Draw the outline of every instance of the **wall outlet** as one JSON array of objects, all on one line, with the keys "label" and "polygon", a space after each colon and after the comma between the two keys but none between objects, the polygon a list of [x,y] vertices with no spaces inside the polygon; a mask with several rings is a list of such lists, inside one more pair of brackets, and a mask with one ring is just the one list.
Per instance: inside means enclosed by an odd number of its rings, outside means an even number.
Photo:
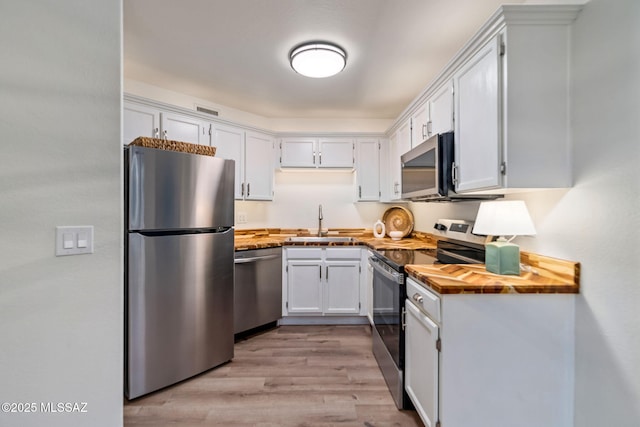
[{"label": "wall outlet", "polygon": [[237,223],[240,224],[246,224],[248,220],[247,217],[247,213],[245,212],[238,212],[237,215]]}]

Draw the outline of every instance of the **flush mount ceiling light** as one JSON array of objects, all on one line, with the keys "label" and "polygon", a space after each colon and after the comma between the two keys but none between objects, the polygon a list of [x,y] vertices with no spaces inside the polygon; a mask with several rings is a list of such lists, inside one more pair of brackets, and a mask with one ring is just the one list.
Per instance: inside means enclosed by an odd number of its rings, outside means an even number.
[{"label": "flush mount ceiling light", "polygon": [[290,51],[289,56],[291,67],[298,73],[305,76],[315,78],[323,78],[332,76],[340,72],[345,68],[346,62],[346,52],[339,46],[325,42],[309,42],[297,46]]}]

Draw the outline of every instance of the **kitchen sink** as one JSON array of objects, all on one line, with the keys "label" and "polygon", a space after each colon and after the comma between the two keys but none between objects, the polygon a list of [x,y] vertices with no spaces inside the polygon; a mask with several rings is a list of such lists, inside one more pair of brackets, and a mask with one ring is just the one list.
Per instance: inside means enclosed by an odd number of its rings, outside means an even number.
[{"label": "kitchen sink", "polygon": [[306,236],[302,237],[298,236],[299,237],[288,237],[285,241],[285,243],[341,243],[352,243],[357,241],[357,239],[353,237],[337,236],[324,236],[320,237],[314,236]]}]

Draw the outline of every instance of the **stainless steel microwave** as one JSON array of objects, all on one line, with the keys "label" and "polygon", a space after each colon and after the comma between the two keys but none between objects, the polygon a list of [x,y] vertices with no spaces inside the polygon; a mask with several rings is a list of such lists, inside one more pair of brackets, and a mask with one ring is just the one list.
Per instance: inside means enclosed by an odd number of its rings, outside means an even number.
[{"label": "stainless steel microwave", "polygon": [[401,156],[402,198],[413,200],[424,200],[448,197],[453,190],[452,175],[452,165],[454,161],[454,132],[449,132],[435,135]]}]

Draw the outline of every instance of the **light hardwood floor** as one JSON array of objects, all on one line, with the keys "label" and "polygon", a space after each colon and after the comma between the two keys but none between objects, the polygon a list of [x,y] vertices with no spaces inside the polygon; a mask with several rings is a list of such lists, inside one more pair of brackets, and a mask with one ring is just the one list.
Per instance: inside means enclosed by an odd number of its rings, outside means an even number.
[{"label": "light hardwood floor", "polygon": [[316,426],[321,427],[340,426],[389,427],[393,426],[422,427],[421,423],[415,411],[398,411],[395,406],[371,351],[370,326],[283,326],[250,337],[236,343],[234,359],[229,363],[176,385],[130,402],[124,401],[124,427],[149,426],[174,426],[187,427],[204,426],[307,427]]}]

